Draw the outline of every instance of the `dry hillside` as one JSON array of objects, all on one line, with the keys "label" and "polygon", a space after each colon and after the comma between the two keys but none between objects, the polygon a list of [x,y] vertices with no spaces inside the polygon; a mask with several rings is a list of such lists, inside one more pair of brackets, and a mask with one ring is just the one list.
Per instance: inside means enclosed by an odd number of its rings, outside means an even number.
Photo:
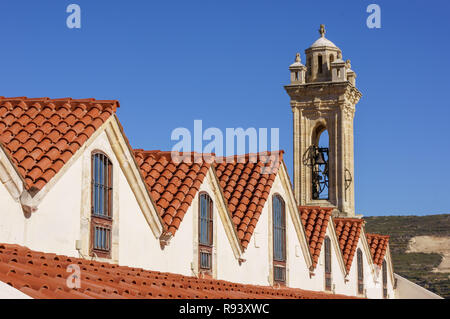
[{"label": "dry hillside", "polygon": [[412,216],[396,216],[366,217],[367,224],[366,225],[367,232],[386,234],[391,236],[391,247],[394,266],[394,271],[400,275],[450,300],[450,275],[448,266],[450,255],[449,256],[450,248],[448,244],[450,241],[450,214],[444,215]]}]

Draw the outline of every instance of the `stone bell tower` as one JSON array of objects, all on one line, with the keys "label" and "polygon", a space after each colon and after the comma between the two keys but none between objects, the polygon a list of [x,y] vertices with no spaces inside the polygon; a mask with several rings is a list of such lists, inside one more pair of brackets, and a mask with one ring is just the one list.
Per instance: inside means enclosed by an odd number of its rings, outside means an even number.
[{"label": "stone bell tower", "polygon": [[[350,69],[350,60],[343,61],[341,50],[325,37],[325,28],[322,24],[319,31],[321,37],[309,48],[305,50],[306,58],[306,66],[302,64],[300,54],[296,55],[295,62],[289,67],[291,74],[291,84],[284,87],[291,98],[291,105],[293,113],[294,137],[294,192],[299,204],[303,206],[329,206],[336,207],[335,214],[350,217],[355,216],[353,172],[354,174],[354,156],[353,123],[355,107],[362,95],[355,85],[356,74]],[[319,145],[319,140],[325,129],[328,133],[329,140],[327,146]]]}]

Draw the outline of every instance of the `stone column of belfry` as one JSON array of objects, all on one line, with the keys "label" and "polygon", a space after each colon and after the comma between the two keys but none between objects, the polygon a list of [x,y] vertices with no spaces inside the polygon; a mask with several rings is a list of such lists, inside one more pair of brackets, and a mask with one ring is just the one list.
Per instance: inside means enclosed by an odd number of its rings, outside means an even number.
[{"label": "stone column of belfry", "polygon": [[[306,56],[306,66],[302,64],[300,54],[296,55],[295,62],[289,67],[291,74],[291,84],[284,87],[290,97],[293,114],[294,138],[294,193],[299,204],[303,206],[331,206],[336,208],[335,212],[340,215],[350,217],[355,215],[354,195],[354,156],[353,123],[355,107],[362,95],[355,86],[356,73],[351,70],[350,61],[343,61],[341,50],[325,37],[325,28],[322,24],[319,31],[321,36],[311,47],[305,50]],[[329,140],[329,157],[328,166],[329,174],[328,199],[313,199],[313,193],[312,168],[304,163],[304,156],[312,145],[318,145],[320,135],[324,130],[328,130]]]}]

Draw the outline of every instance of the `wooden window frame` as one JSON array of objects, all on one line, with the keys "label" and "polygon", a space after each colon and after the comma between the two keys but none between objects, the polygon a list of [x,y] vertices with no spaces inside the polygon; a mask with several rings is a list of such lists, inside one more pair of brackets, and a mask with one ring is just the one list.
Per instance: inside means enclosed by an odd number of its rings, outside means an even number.
[{"label": "wooden window frame", "polygon": [[[113,209],[113,164],[107,155],[100,151],[94,151],[91,155],[91,205],[90,250],[90,256],[111,259],[112,241],[112,231]],[[105,229],[108,236],[106,243],[107,249],[102,249],[95,246],[96,239],[95,234],[96,227],[100,227]],[[96,174],[94,162],[99,156],[100,160],[100,164],[105,167],[97,169],[103,169],[103,174],[106,168],[107,172],[103,176],[103,180],[100,184],[96,179]],[[103,198],[102,214],[96,213],[97,205],[98,203],[95,198],[95,192],[94,190],[97,186],[97,195],[101,190],[103,193]]]},{"label": "wooden window frame", "polygon": [[[200,274],[208,276],[212,276],[213,264],[213,255],[214,233],[214,220],[213,202],[211,198],[207,192],[199,192],[198,218],[198,268]],[[208,225],[208,243],[203,243],[201,238],[202,236],[202,229],[201,224],[203,219],[202,216],[202,198],[206,198],[209,209],[209,216],[206,216],[206,222]],[[209,254],[209,267],[202,267],[202,256],[204,253],[207,257]]]},{"label": "wooden window frame", "polygon": [[363,254],[361,250],[361,249],[358,248],[357,253],[357,290],[359,295],[363,295],[364,293],[364,273],[363,258]]},{"label": "wooden window frame", "polygon": [[[287,226],[286,217],[286,206],[284,201],[282,197],[278,194],[274,194],[272,198],[272,235],[273,239],[272,243],[273,247],[273,279],[274,283],[282,286],[286,286],[286,271],[287,249],[286,230]],[[275,227],[275,200],[279,201],[282,207],[281,212],[282,216],[281,217],[282,224],[279,226],[281,233],[282,257],[277,259],[275,255],[276,239],[277,233]],[[282,279],[276,278],[277,271],[281,271]]]},{"label": "wooden window frame", "polygon": [[324,240],[324,273],[325,287],[325,291],[332,291],[332,262],[331,245],[331,241],[330,239],[327,235]]}]

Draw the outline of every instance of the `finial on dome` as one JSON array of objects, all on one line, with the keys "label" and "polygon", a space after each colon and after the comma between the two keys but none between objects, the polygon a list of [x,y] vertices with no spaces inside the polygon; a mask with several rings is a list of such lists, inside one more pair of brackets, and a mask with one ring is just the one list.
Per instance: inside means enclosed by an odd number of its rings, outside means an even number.
[{"label": "finial on dome", "polygon": [[296,55],[295,62],[299,62],[300,63],[301,62],[301,58],[300,53],[297,53]]},{"label": "finial on dome", "polygon": [[326,29],[325,31],[325,26],[326,25],[322,24],[320,26],[319,32],[322,38],[325,37]]}]

